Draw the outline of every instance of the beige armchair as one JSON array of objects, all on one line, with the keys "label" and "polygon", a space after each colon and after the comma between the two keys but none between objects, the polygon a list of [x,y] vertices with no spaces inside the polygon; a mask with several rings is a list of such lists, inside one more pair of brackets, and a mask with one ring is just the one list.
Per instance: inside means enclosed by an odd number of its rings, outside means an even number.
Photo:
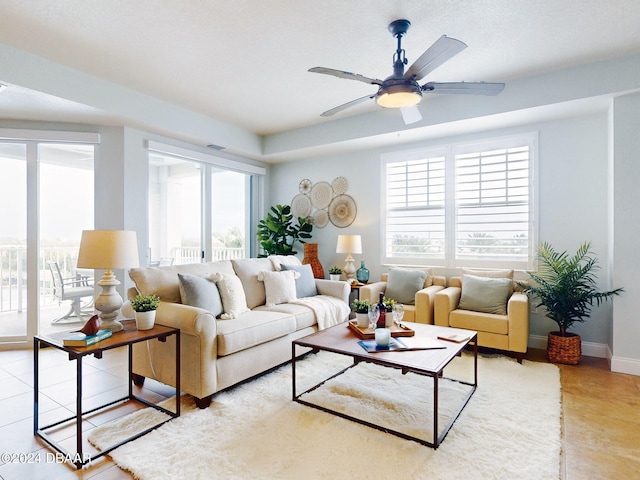
[{"label": "beige armchair", "polygon": [[[404,316],[403,321],[433,324],[434,308],[434,304],[436,292],[443,290],[446,285],[446,278],[441,276],[433,276],[430,269],[428,269],[426,278],[422,287],[415,293],[412,304],[405,301],[400,301],[404,306]],[[372,302],[378,302],[380,293],[387,294],[387,288],[389,277],[389,273],[381,274],[381,281],[365,285],[360,288],[359,298],[362,300],[366,299]],[[390,271],[393,280],[394,275],[398,271]],[[399,300],[397,297],[393,300]]]},{"label": "beige armchair", "polygon": [[511,280],[507,288],[504,298],[506,302],[506,312],[491,313],[460,308],[460,303],[463,292],[463,282],[469,277],[450,277],[449,282],[449,287],[436,293],[434,312],[436,325],[473,330],[478,331],[478,345],[482,346],[516,353],[519,364],[527,350],[529,331],[529,314],[528,297],[517,284]]}]

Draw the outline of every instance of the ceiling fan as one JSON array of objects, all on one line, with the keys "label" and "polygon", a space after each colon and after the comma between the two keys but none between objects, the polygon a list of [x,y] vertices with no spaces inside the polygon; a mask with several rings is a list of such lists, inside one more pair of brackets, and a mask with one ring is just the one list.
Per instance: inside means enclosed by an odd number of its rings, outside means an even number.
[{"label": "ceiling fan", "polygon": [[370,99],[375,99],[380,106],[388,108],[400,108],[406,125],[423,119],[417,107],[421,100],[423,92],[443,94],[458,94],[497,95],[504,89],[505,83],[469,82],[428,82],[422,85],[417,84],[420,80],[468,46],[464,42],[443,35],[430,47],[404,72],[405,66],[408,62],[401,46],[402,37],[406,34],[411,24],[408,20],[398,19],[389,24],[388,29],[397,40],[397,48],[393,57],[393,74],[383,80],[368,77],[350,72],[322,67],[310,68],[309,72],[318,73],[335,76],[339,78],[355,80],[379,86],[378,92],[351,101],[322,113],[321,116],[331,116],[348,108]]}]

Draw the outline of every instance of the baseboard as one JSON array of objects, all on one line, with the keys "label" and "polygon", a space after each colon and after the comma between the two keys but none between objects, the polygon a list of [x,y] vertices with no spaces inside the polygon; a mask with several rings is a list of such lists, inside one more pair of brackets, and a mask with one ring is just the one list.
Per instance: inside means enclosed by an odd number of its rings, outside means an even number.
[{"label": "baseboard", "polygon": [[610,362],[610,368],[612,372],[622,373],[640,376],[640,360],[636,359],[616,356],[612,356]]},{"label": "baseboard", "polygon": [[[583,341],[581,345],[582,355],[600,358],[611,358],[607,344],[603,344]],[[530,348],[545,349],[547,348],[547,336],[530,335],[528,345]]]}]

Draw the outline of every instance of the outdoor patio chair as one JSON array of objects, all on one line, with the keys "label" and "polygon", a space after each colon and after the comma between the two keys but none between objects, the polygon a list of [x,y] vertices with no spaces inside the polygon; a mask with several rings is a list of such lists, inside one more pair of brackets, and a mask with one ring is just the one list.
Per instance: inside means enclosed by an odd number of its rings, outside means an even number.
[{"label": "outdoor patio chair", "polygon": [[[93,313],[93,299],[94,293],[93,278],[82,275],[78,275],[68,278],[64,278],[57,262],[48,262],[48,267],[51,273],[53,282],[53,293],[60,303],[64,301],[71,301],[70,310],[63,316],[53,320],[52,323],[75,323],[84,321],[83,315],[87,315]],[[83,306],[81,300],[86,297],[91,297],[91,300]]]}]

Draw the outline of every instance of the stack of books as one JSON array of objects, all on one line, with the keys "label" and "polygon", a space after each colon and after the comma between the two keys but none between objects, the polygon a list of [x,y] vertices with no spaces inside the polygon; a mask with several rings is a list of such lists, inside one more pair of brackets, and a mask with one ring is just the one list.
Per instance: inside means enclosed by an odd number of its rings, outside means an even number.
[{"label": "stack of books", "polygon": [[100,330],[94,335],[87,335],[83,333],[79,332],[71,332],[63,338],[63,345],[65,346],[84,347],[93,345],[108,338],[112,336],[112,330]]}]

